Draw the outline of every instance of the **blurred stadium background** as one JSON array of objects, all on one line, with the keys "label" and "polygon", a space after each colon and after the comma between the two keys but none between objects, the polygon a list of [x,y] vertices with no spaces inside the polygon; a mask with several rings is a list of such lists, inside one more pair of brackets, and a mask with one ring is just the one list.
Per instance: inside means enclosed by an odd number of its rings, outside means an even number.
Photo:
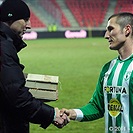
[{"label": "blurred stadium background", "polygon": [[48,26],[51,24],[57,24],[58,30],[75,29],[73,30],[82,29],[88,29],[88,27],[95,29],[99,28],[104,29],[107,21],[107,19],[111,14],[115,13],[128,11],[133,13],[133,0],[25,0],[28,4],[30,6],[31,12],[31,19],[32,27],[38,30],[41,29],[47,31]]},{"label": "blurred stadium background", "polygon": [[[115,13],[128,11],[133,13],[133,0],[23,0],[29,5],[31,12],[31,18],[32,30],[37,31],[57,31],[76,30],[86,30],[90,29],[95,30],[104,30],[106,25],[107,19],[111,14]],[[2,0],[0,0],[0,1],[4,1]]]}]

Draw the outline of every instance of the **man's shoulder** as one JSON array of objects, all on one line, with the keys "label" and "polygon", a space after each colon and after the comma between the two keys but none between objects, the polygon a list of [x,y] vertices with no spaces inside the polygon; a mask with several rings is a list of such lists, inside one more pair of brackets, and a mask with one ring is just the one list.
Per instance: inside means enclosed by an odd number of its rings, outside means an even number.
[{"label": "man's shoulder", "polygon": [[104,73],[108,71],[108,69],[112,67],[116,62],[117,58],[115,58],[105,63],[102,68],[102,73]]},{"label": "man's shoulder", "polygon": [[109,66],[107,65],[113,64],[117,61],[118,57],[115,58],[111,60],[110,60],[103,65],[105,66]]}]

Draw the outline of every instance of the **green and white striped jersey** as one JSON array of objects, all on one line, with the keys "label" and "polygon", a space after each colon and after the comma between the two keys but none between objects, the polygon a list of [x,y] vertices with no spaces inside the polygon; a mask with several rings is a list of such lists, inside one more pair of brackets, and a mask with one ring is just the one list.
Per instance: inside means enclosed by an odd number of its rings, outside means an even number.
[{"label": "green and white striped jersey", "polygon": [[101,117],[105,116],[105,132],[108,133],[133,133],[133,53],[130,57],[124,60],[119,60],[121,59],[117,58],[107,63],[103,68],[100,75],[97,86],[92,98],[89,103],[85,106],[80,108],[84,115],[84,117],[81,121],[88,121],[97,119]]}]

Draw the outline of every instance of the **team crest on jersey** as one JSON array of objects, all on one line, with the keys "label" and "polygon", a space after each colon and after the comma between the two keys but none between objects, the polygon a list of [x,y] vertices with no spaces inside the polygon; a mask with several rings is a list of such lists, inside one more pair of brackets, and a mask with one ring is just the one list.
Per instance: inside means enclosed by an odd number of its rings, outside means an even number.
[{"label": "team crest on jersey", "polygon": [[131,71],[127,71],[124,77],[125,81],[129,80],[131,75]]},{"label": "team crest on jersey", "polygon": [[108,109],[110,116],[115,117],[117,117],[120,113],[121,111],[122,113],[122,105],[121,104],[117,99],[113,98],[109,101],[108,105]]}]

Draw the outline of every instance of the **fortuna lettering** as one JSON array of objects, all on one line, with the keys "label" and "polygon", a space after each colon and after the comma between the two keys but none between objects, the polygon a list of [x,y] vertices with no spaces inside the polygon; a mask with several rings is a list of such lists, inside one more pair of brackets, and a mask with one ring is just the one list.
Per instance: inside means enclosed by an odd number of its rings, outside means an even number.
[{"label": "fortuna lettering", "polygon": [[110,86],[106,86],[105,88],[104,86],[104,90],[108,93],[112,93],[121,94],[128,94],[128,93],[125,87],[120,86],[114,87]]}]

